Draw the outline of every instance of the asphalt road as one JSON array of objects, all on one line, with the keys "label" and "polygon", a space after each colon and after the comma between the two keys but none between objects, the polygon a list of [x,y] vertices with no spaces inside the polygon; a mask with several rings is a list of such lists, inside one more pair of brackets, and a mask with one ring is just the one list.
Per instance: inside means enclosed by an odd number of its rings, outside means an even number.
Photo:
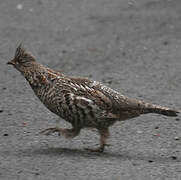
[{"label": "asphalt road", "polygon": [[55,126],[58,122],[60,127],[71,126],[62,120],[58,121],[57,116],[48,111],[39,101],[23,77],[14,69],[5,63],[12,58],[16,48],[20,42],[37,57],[38,62],[71,75],[86,76],[104,83],[128,96],[179,109],[181,104],[181,0],[175,0],[66,0],[18,0],[0,0],[0,117],[0,180],[31,180],[65,180],[92,180],[181,180],[181,117],[173,118],[150,114],[121,123],[115,124],[111,129],[110,147],[107,147],[105,153],[101,154],[87,152],[84,148],[97,146],[99,137],[95,131],[83,130],[79,136],[72,140],[67,140],[56,135],[47,136],[39,135],[39,131],[45,128]]}]

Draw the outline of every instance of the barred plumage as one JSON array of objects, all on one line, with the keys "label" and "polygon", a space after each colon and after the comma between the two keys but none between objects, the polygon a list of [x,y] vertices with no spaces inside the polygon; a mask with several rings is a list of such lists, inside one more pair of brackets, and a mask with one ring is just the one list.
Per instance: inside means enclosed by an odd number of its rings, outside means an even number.
[{"label": "barred plumage", "polygon": [[78,135],[82,128],[94,128],[98,129],[101,137],[100,142],[100,147],[95,151],[103,152],[106,141],[109,135],[109,126],[113,125],[116,121],[120,121],[136,117],[142,114],[151,113],[155,113],[162,114],[168,116],[177,116],[178,111],[174,110],[164,107],[143,102],[142,101],[129,98],[96,81],[91,80],[84,78],[67,76],[59,72],[54,71],[36,62],[34,57],[28,52],[20,46],[17,48],[14,59],[7,63],[14,66],[17,70],[21,72],[29,83],[33,90],[37,96],[48,109],[62,118],[72,124],[72,129],[62,129],[57,127],[53,128],[49,128],[41,132],[48,135],[52,133],[57,132],[61,135],[72,138]]}]

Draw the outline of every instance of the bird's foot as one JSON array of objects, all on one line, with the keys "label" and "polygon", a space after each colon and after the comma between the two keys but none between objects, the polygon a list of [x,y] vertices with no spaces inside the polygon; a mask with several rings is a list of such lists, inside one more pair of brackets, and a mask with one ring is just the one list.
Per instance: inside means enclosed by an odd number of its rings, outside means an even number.
[{"label": "bird's foot", "polygon": [[67,138],[73,138],[79,134],[80,130],[81,129],[74,129],[76,128],[68,129],[64,129],[57,127],[53,127],[55,128],[49,128],[42,131],[39,133],[42,134],[49,135],[53,133],[58,132],[58,135],[61,136],[61,135]]},{"label": "bird's foot", "polygon": [[86,148],[84,149],[90,152],[95,152],[102,153],[104,150],[104,148],[100,147],[98,148],[92,149],[90,148]]},{"label": "bird's foot", "polygon": [[62,131],[62,129],[58,127],[54,127],[52,128],[48,128],[38,133],[41,133],[39,134],[49,135],[53,133],[58,132],[59,137],[60,136]]},{"label": "bird's foot", "polygon": [[103,145],[99,147],[94,149],[90,148],[85,148],[85,150],[92,152],[99,152],[100,153],[104,152],[104,147],[108,145],[106,144]]},{"label": "bird's foot", "polygon": [[103,145],[97,148],[93,149],[89,148],[85,148],[85,150],[92,152],[97,152],[101,153],[105,151],[104,150],[105,146],[111,146],[111,144],[103,144]]}]

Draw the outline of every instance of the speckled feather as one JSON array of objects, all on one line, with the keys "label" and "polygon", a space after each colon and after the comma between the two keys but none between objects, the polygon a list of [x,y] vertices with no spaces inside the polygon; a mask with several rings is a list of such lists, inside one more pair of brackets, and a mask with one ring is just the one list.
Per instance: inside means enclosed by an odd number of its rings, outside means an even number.
[{"label": "speckled feather", "polygon": [[148,103],[138,100],[129,98],[98,82],[85,78],[68,76],[61,73],[48,68],[36,62],[34,57],[28,52],[20,46],[16,49],[15,58],[8,64],[12,64],[16,69],[21,72],[26,79],[27,80],[37,96],[46,107],[51,111],[72,124],[73,129],[66,129],[48,128],[52,132],[58,132],[63,134],[67,137],[73,137],[79,134],[80,129],[88,127],[94,128],[98,129],[101,136],[101,145],[98,150],[103,151],[106,140],[108,136],[108,127],[116,122],[136,117],[142,114],[151,113],[156,113],[165,115],[170,116],[177,116],[177,111],[164,107]]}]

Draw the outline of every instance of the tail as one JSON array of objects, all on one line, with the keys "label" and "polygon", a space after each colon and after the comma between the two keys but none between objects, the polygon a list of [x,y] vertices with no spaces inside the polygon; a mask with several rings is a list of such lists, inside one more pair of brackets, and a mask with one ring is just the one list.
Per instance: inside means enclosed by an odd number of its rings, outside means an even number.
[{"label": "tail", "polygon": [[179,115],[177,114],[181,112],[181,111],[179,111],[165,107],[159,106],[160,105],[155,105],[147,103],[145,105],[145,112],[148,113],[154,113],[161,114],[166,116],[175,117]]}]

